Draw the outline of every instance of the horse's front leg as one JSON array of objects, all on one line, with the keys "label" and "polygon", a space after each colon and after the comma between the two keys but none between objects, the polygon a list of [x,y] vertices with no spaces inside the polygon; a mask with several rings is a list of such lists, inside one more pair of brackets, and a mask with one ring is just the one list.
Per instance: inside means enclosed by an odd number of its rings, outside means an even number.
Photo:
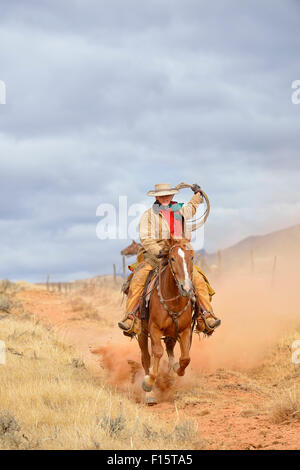
[{"label": "horse's front leg", "polygon": [[163,354],[163,348],[161,342],[161,333],[159,329],[153,326],[150,329],[150,334],[152,346],[152,355],[151,366],[149,370],[149,374],[144,376],[144,380],[142,386],[145,391],[150,392],[152,389],[158,374],[160,360]]},{"label": "horse's front leg", "polygon": [[178,374],[176,375],[182,376],[185,374],[185,370],[188,365],[189,365],[190,361],[190,357],[189,353],[190,349],[190,328],[187,328],[180,334],[179,339],[180,347],[181,351],[181,355],[179,361],[179,363],[175,363],[174,366],[174,371]]},{"label": "horse's front leg", "polygon": [[168,373],[170,373],[173,368],[174,364],[174,349],[176,342],[175,338],[170,337],[166,337],[164,341],[165,341],[166,349],[169,361],[168,362]]},{"label": "horse's front leg", "polygon": [[143,321],[142,322],[142,329],[141,333],[138,337],[138,342],[140,347],[141,353],[141,361],[146,375],[149,374],[150,360],[150,356],[148,348],[148,329],[147,322]]}]

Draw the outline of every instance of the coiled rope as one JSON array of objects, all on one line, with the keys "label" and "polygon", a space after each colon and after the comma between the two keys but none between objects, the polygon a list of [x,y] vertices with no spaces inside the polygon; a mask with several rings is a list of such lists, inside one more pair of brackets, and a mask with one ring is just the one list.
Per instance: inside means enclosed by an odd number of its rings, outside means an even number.
[{"label": "coiled rope", "polygon": [[[204,213],[200,217],[192,219],[193,220],[187,220],[187,226],[190,231],[194,231],[204,225],[210,213],[210,202],[208,197],[206,193],[201,189],[200,193],[202,197],[202,201],[201,202],[205,201],[206,205],[206,208]],[[188,184],[183,182],[182,182],[175,186],[176,187],[174,188],[178,190],[188,188],[192,189],[193,185]]]}]

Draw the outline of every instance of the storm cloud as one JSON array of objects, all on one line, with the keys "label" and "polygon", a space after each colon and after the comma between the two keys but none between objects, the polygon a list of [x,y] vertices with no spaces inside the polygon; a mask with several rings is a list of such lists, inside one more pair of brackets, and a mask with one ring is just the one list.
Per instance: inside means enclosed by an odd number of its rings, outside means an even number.
[{"label": "storm cloud", "polygon": [[[2,0],[1,5],[0,30],[0,79],[6,83],[6,105],[0,104],[0,163],[1,185],[0,218],[1,262],[0,277],[41,281],[49,273],[53,279],[64,280],[112,272],[112,262],[121,270],[120,250],[131,240],[99,240],[96,236],[96,209],[102,202],[118,205],[119,195],[127,195],[129,204],[153,202],[144,195],[155,183],[167,181],[174,185],[182,181],[200,184],[211,198],[212,211],[205,230],[205,248],[210,251],[225,247],[249,235],[263,233],[300,223],[299,177],[300,173],[299,145],[300,105],[291,104],[292,82],[300,77],[298,52],[300,4],[295,0],[276,1],[186,0],[140,2],[136,0],[86,1],[63,0],[33,1]],[[189,190],[183,190],[178,199],[188,200]]]}]

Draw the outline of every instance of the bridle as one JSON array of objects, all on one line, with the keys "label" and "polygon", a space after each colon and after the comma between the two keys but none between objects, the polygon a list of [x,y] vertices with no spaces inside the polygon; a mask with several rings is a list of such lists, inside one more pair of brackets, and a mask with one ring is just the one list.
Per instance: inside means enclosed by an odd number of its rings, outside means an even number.
[{"label": "bridle", "polygon": [[[171,251],[176,247],[177,247],[177,245],[173,245],[170,249],[168,253],[168,264],[173,277],[177,286],[178,290],[180,289],[180,285],[175,273],[172,267],[172,263],[170,263],[170,259],[169,259]],[[162,268],[159,265],[159,273],[158,271],[159,277],[159,285],[161,282],[161,273],[166,269],[167,265]],[[172,298],[164,299],[162,300],[166,301],[170,301],[175,300],[181,297],[183,297],[179,294],[178,296]],[[189,300],[191,296],[192,295],[189,295]],[[159,287],[160,289],[160,286]]]},{"label": "bridle", "polygon": [[170,252],[178,245],[173,245],[170,249],[168,253],[168,264],[163,267],[159,266],[158,271],[158,276],[157,291],[160,302],[163,307],[168,313],[172,318],[175,324],[176,328],[176,341],[178,336],[178,319],[187,309],[190,303],[195,304],[195,297],[193,291],[188,297],[187,302],[183,309],[177,312],[170,310],[166,302],[176,300],[183,296],[179,295],[172,298],[167,299],[163,297],[161,290],[161,276],[162,272],[166,270],[167,266],[169,266],[177,287],[179,291],[180,287],[179,282],[173,270],[172,265],[170,262]]}]

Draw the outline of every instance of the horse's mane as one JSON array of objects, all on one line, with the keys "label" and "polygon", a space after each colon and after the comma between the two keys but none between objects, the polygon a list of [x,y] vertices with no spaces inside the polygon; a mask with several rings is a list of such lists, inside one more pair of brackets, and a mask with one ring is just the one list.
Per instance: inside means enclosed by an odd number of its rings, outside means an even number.
[{"label": "horse's mane", "polygon": [[168,257],[170,249],[174,247],[174,246],[178,246],[183,249],[188,249],[193,250],[189,239],[183,238],[178,239],[171,237],[168,241],[168,245],[166,249],[162,250],[162,254],[165,259]]},{"label": "horse's mane", "polygon": [[188,244],[188,248],[190,248],[191,247],[190,240],[185,238],[180,238],[182,239],[173,239],[173,242],[171,246],[178,245],[182,248],[186,248]]}]

